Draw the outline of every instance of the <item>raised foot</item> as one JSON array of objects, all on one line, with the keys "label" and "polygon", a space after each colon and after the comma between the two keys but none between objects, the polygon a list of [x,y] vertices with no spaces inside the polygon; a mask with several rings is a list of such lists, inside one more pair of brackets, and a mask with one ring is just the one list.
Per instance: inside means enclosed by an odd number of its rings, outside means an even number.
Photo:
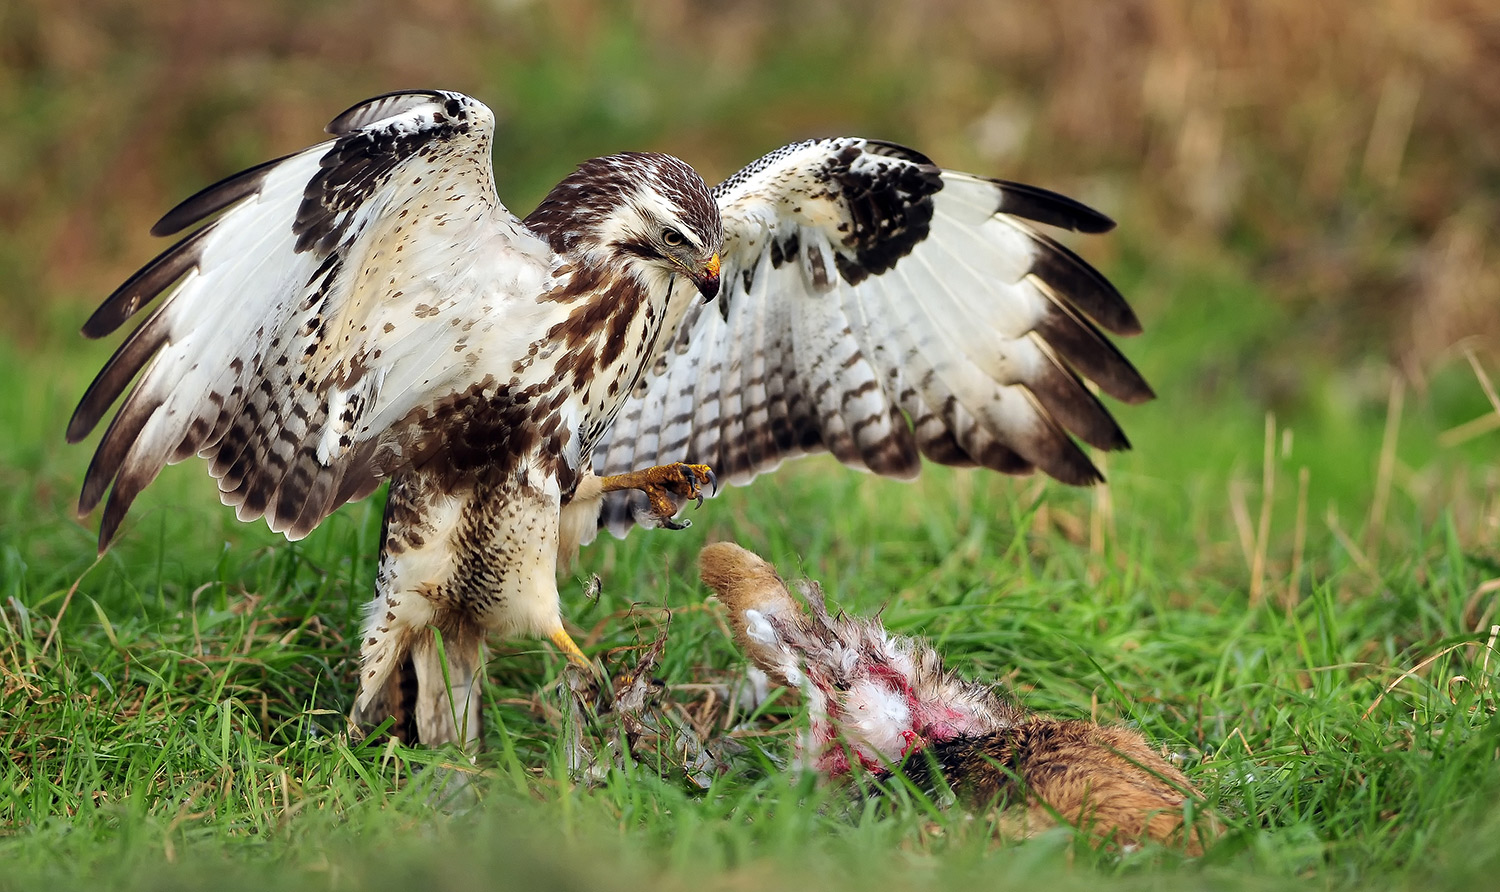
[{"label": "raised foot", "polygon": [[710,495],[717,494],[717,477],[708,465],[677,462],[633,472],[600,478],[604,492],[632,489],[639,490],[647,496],[652,512],[660,526],[670,529],[683,529],[691,525],[689,520],[675,520],[676,513],[687,500],[694,500],[700,507],[704,498],[702,487],[709,487]]}]

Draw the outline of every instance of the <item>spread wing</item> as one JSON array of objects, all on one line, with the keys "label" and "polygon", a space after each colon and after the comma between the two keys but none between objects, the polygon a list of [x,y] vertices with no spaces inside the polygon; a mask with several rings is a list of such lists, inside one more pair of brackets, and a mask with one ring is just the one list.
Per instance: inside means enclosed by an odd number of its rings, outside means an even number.
[{"label": "spread wing", "polygon": [[[790,145],[763,157],[715,188],[727,233],[719,303],[695,307],[651,367],[594,454],[595,473],[609,474],[681,460],[711,465],[723,480],[742,485],[788,458],[826,450],[848,465],[892,477],[915,477],[922,456],[942,464],[985,467],[1014,475],[1039,469],[1068,484],[1092,484],[1102,477],[1074,437],[1103,450],[1128,448],[1126,437],[1083,378],[1113,398],[1134,403],[1154,394],[1102,331],[1137,334],[1140,323],[1116,289],[1080,258],[1033,227],[1036,223],[1085,232],[1107,232],[1113,221],[1075,201],[1042,189],[940,169],[915,151],[871,140],[841,137]],[[610,494],[600,521],[622,536],[640,512],[639,493]]]},{"label": "spread wing", "polygon": [[461,94],[428,91],[390,94],[353,107],[329,124],[332,140],[238,174],[187,199],[156,224],[152,234],[170,235],[219,213],[131,277],[94,313],[82,330],[89,338],[107,335],[159,296],[163,300],[127,338],[85,393],[66,431],[70,443],[86,437],[133,379],[140,378],[102,437],[81,490],[79,513],[91,512],[112,485],[100,530],[102,551],[134,498],[168,464],[196,454],[206,458],[225,501],[244,521],[265,515],[271,528],[299,539],[340,504],[369,494],[383,478],[434,448],[424,424],[442,405],[480,380],[486,363],[524,354],[489,319],[505,314],[505,300],[539,293],[553,260],[542,242],[524,231],[496,197],[490,161],[494,121],[489,108]]}]

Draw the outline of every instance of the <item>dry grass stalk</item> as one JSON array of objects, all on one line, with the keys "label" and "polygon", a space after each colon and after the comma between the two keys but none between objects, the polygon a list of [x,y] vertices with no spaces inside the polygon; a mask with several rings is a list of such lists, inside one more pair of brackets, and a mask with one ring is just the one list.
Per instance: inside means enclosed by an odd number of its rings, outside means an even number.
[{"label": "dry grass stalk", "polygon": [[1443,432],[1439,437],[1439,443],[1446,448],[1452,448],[1477,437],[1500,428],[1500,398],[1488,376],[1475,355],[1472,345],[1464,344],[1465,356],[1492,408],[1492,412],[1478,417]]},{"label": "dry grass stalk", "polygon": [[1394,188],[1398,180],[1401,164],[1406,151],[1423,85],[1422,77],[1409,71],[1392,70],[1385,79],[1375,111],[1363,160],[1363,172],[1366,177],[1384,188]]},{"label": "dry grass stalk", "polygon": [[1310,480],[1310,470],[1305,466],[1299,469],[1298,480],[1298,494],[1292,563],[1283,598],[1283,606],[1289,616],[1300,600],[1300,581],[1305,551],[1306,541],[1308,501],[1308,492]]},{"label": "dry grass stalk", "polygon": [[1111,490],[1107,481],[1108,471],[1108,462],[1107,453],[1099,452],[1093,457],[1094,461],[1105,481],[1093,486],[1093,503],[1090,518],[1090,552],[1095,560],[1089,571],[1090,580],[1096,582],[1102,572],[1102,563],[1108,543],[1114,537],[1115,525]]},{"label": "dry grass stalk", "polygon": [[83,579],[97,566],[104,555],[100,554],[88,568],[76,578],[68,590],[58,611],[52,621],[48,634],[36,659],[43,658],[56,637],[60,623],[68,608]]},{"label": "dry grass stalk", "polygon": [[1251,564],[1251,576],[1249,599],[1251,606],[1258,606],[1264,598],[1265,571],[1270,533],[1272,508],[1274,501],[1276,459],[1274,449],[1276,434],[1275,414],[1268,412],[1265,419],[1265,437],[1263,451],[1263,473],[1260,512]]},{"label": "dry grass stalk", "polygon": [[1378,555],[1395,469],[1397,444],[1405,397],[1405,382],[1399,375],[1392,378],[1388,400],[1386,418],[1376,476],[1375,491],[1366,527],[1365,544],[1371,560]]},{"label": "dry grass stalk", "polygon": [[1380,581],[1380,575],[1371,559],[1358,545],[1342,527],[1337,514],[1336,506],[1330,503],[1325,521],[1330,531],[1359,569],[1378,585]]},{"label": "dry grass stalk", "polygon": [[1456,650],[1466,647],[1471,642],[1461,642],[1449,646],[1425,658],[1412,668],[1401,672],[1394,680],[1387,685],[1361,716],[1362,720],[1368,718],[1388,694],[1392,691],[1403,681],[1409,678],[1417,677],[1424,669],[1440,658]]},{"label": "dry grass stalk", "polygon": [[1236,530],[1239,544],[1245,561],[1247,573],[1254,567],[1255,537],[1248,507],[1248,488],[1245,482],[1238,477],[1234,477],[1228,483],[1228,497],[1231,514]]}]

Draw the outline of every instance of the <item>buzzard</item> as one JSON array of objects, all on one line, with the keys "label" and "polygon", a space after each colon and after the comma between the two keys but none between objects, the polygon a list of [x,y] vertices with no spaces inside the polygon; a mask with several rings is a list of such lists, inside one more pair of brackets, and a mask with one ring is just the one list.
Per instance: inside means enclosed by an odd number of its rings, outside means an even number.
[{"label": "buzzard", "polygon": [[927,459],[1088,484],[1101,477],[1074,437],[1102,450],[1127,447],[1124,434],[1081,378],[1127,403],[1151,397],[1148,385],[1099,329],[1130,335],[1140,328],[1128,304],[1100,274],[1030,224],[1101,233],[1114,223],[1079,203],[1042,189],[943,170],[913,150],[867,138],[816,139],[777,149],[710,190],[687,164],[664,154],[626,153],[585,161],[522,220],[499,201],[491,164],[494,117],[485,105],[461,93],[410,90],[356,104],[329,124],[331,140],[237,174],[183,201],[151,230],[163,236],[198,227],[127,280],[84,324],[86,337],[103,337],[160,297],[87,389],[66,431],[70,443],[84,439],[135,380],[101,440],[81,488],[81,516],[107,497],[98,542],[106,549],[135,496],[169,463],[204,457],[227,506],[297,540],[338,507],[390,482],[375,591],[363,632],[355,723],[369,727],[394,717],[396,734],[428,743],[477,741],[485,636],[548,636],[573,662],[588,664],[562,624],[555,571],[602,527],[679,526],[672,515],[719,479],[739,484],[793,456],[826,450],[851,467],[909,479]]}]

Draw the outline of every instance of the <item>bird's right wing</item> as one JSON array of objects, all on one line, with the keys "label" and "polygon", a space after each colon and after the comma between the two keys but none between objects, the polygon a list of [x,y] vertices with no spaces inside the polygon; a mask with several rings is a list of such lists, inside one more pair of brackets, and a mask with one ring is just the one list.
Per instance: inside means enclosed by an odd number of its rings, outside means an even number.
[{"label": "bird's right wing", "polygon": [[85,438],[132,381],[140,377],[99,444],[80,495],[80,513],[91,512],[112,485],[100,532],[101,549],[107,545],[131,502],[165,465],[197,454],[207,459],[225,502],[244,520],[265,516],[271,528],[299,539],[342,503],[368,494],[388,475],[442,448],[443,419],[460,414],[487,374],[510,375],[510,362],[525,352],[525,318],[550,280],[555,258],[542,242],[522,228],[496,196],[490,157],[495,118],[483,104],[459,93],[425,91],[391,94],[354,106],[328,125],[335,139],[236,175],[187,199],[153,227],[155,235],[169,235],[217,215],[131,277],[94,313],[82,331],[91,338],[107,335],[160,295],[162,302],[127,338],[86,392],[67,429],[70,443]]}]

